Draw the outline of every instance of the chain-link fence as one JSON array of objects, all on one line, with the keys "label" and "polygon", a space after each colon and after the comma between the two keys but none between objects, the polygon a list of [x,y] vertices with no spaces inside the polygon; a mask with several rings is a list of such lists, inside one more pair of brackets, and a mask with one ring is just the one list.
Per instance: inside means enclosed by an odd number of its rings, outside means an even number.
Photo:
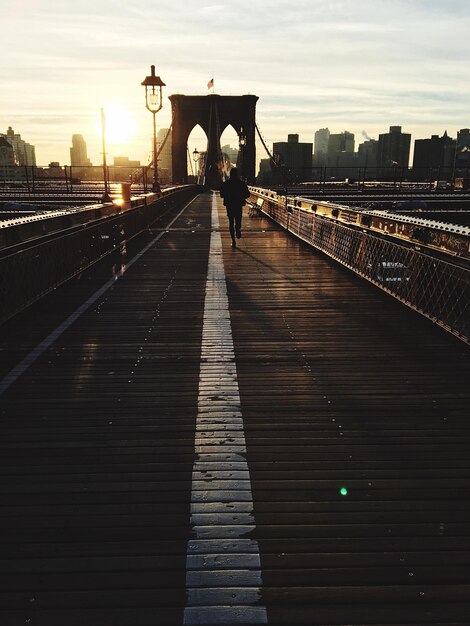
[{"label": "chain-link fence", "polygon": [[464,259],[460,264],[449,255],[449,260],[409,245],[401,245],[381,236],[339,223],[329,218],[284,203],[279,199],[266,199],[255,194],[252,198],[260,210],[291,232],[354,271],[415,310],[429,318],[466,342],[470,344],[470,267]]},{"label": "chain-link fence", "polygon": [[201,189],[195,186],[187,186],[180,189],[173,189],[157,199],[153,196],[143,197],[141,203],[131,209],[42,237],[38,239],[4,249],[0,253],[0,324],[73,276],[78,274],[108,254],[119,252],[126,241],[144,231],[164,212],[182,205],[196,195]]}]

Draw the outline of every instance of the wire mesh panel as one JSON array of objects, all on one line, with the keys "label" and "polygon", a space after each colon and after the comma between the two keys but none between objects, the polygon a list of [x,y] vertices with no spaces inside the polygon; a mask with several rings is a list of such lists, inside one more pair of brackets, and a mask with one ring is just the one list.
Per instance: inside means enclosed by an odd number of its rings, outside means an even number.
[{"label": "wire mesh panel", "polygon": [[142,204],[112,216],[100,219],[19,245],[3,250],[0,260],[0,324],[21,310],[73,276],[78,274],[103,257],[114,252],[118,253],[128,240],[145,230],[165,211],[178,206],[195,196],[198,192],[196,187],[185,187],[164,195],[157,200],[148,205],[142,199]]},{"label": "wire mesh panel", "polygon": [[470,268],[438,257],[406,245],[400,245],[383,237],[359,230],[307,211],[270,200],[262,203],[261,210],[291,232],[349,268],[412,308],[445,328],[466,342],[470,344]]}]

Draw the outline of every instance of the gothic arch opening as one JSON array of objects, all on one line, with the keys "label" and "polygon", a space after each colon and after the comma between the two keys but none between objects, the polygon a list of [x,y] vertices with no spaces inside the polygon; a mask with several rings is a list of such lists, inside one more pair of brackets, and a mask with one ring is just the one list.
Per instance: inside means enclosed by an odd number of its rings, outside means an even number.
[{"label": "gothic arch opening", "polygon": [[239,151],[239,135],[231,124],[228,124],[224,129],[220,137],[220,142],[222,157],[223,178],[227,178],[231,168],[237,166],[237,163]]},{"label": "gothic arch opening", "polygon": [[186,152],[187,162],[187,170],[188,182],[196,182],[199,184],[205,184],[202,179],[204,175],[208,138],[204,130],[200,124],[196,124],[191,130],[187,140],[187,148]]}]

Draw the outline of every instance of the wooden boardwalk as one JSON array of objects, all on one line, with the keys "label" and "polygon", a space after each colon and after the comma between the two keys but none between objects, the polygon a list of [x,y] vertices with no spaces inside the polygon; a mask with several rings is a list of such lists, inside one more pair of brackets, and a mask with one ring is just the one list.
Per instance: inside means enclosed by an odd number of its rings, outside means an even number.
[{"label": "wooden boardwalk", "polygon": [[[263,217],[244,217],[243,237],[232,251],[222,204],[218,201],[222,249],[218,247],[212,214],[213,197],[209,192],[192,201],[168,230],[162,222],[150,234],[131,244],[124,257],[106,260],[0,328],[0,374],[9,385],[0,397],[1,495],[0,626],[171,626],[179,624],[389,625],[470,625],[470,488],[469,348],[343,268],[294,239]],[[158,241],[66,328],[63,322],[144,246],[159,236]],[[5,378],[28,354],[24,372]],[[49,346],[34,349],[55,331]]]}]

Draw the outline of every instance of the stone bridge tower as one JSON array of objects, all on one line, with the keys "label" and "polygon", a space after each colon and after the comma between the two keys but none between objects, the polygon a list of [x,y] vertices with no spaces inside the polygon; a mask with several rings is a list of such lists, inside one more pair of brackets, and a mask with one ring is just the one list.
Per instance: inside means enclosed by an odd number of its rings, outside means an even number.
[{"label": "stone bridge tower", "polygon": [[208,140],[206,164],[206,183],[208,187],[216,188],[220,187],[221,177],[219,163],[219,156],[221,151],[220,138],[226,127],[232,125],[239,137],[243,135],[245,142],[243,157],[243,175],[249,183],[253,183],[255,178],[255,108],[258,97],[254,95],[232,96],[223,96],[215,94],[204,96],[190,96],[177,94],[169,96],[172,106],[172,151],[173,183],[185,183],[187,179],[187,140],[193,128],[199,124],[206,133]]}]

